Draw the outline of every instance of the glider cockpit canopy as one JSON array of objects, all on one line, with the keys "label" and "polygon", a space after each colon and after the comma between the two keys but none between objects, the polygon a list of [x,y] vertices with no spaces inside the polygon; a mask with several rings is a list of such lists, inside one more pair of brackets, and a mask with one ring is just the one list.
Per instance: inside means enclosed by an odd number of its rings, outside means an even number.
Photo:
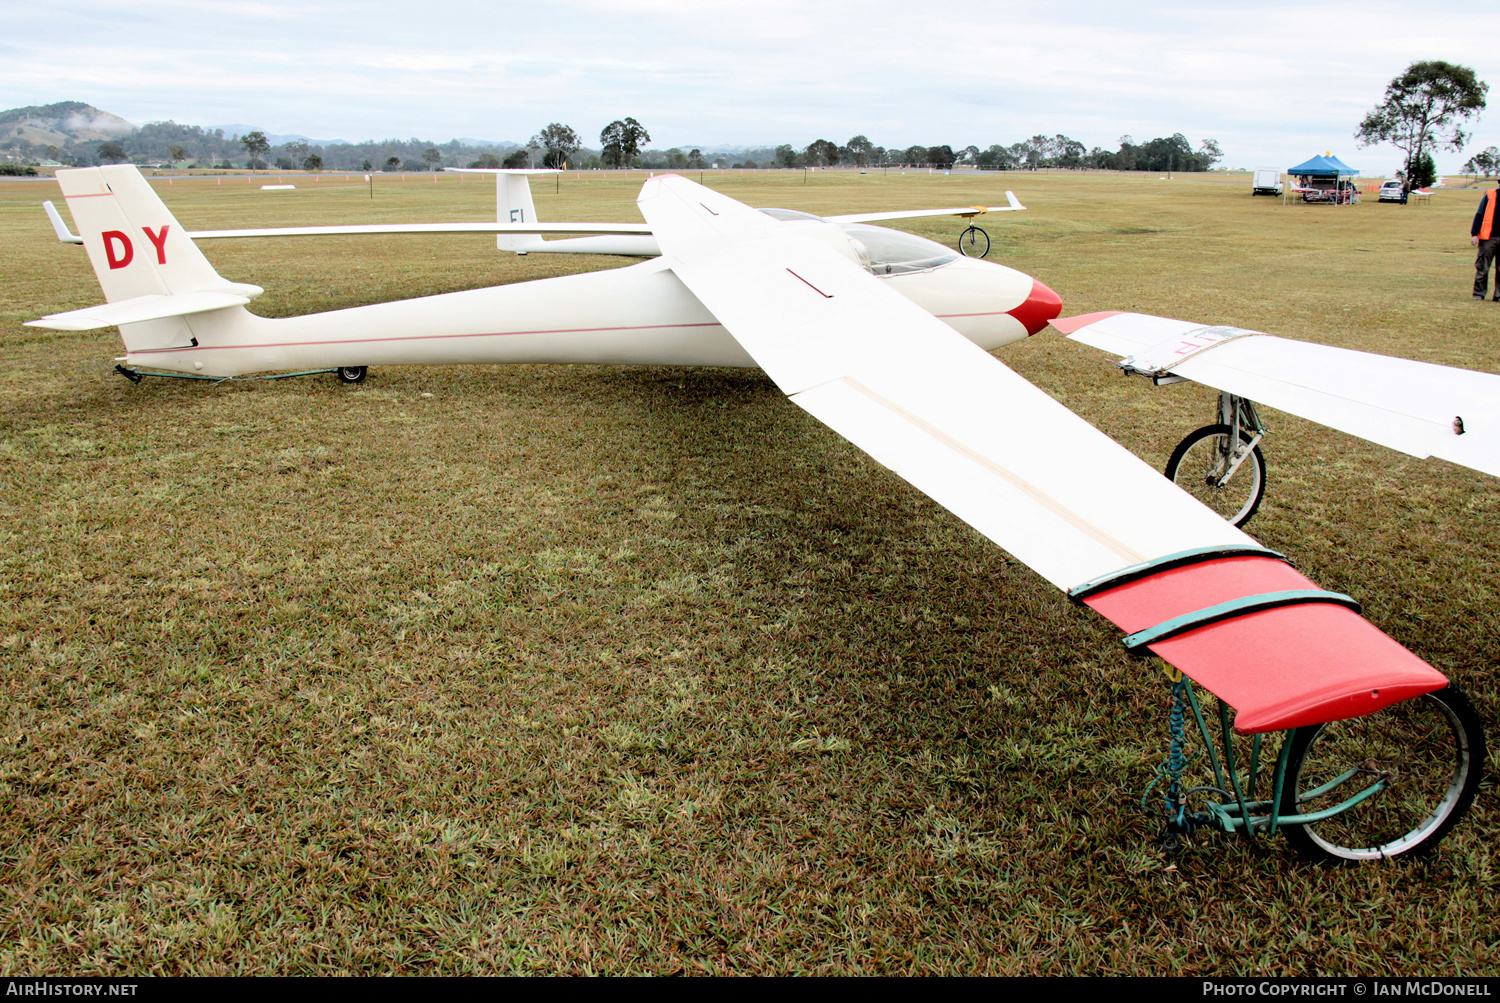
[{"label": "glider cockpit canopy", "polygon": [[826,224],[842,230],[859,263],[868,271],[877,276],[906,274],[930,270],[957,260],[960,255],[952,249],[934,241],[901,231],[859,223],[838,222],[800,211],[765,207],[760,212],[784,222],[814,222]]}]

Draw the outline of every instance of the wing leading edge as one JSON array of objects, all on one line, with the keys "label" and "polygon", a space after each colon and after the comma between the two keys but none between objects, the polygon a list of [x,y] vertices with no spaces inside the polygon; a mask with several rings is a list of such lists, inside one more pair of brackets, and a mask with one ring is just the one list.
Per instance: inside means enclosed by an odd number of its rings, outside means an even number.
[{"label": "wing leading edge", "polygon": [[[868,273],[833,245],[793,231],[732,199],[673,175],[648,180],[638,203],[676,274],[795,402],[1061,588],[1114,578],[1125,568],[1147,569],[1081,599],[1132,632],[1182,615],[1182,597],[1162,582],[1184,572],[1167,559],[1183,553],[1232,554],[1286,566],[1124,449],[970,342]],[[1237,729],[1256,732],[1365,712],[1445,684],[1446,679],[1338,602],[1318,600],[1222,617],[1144,644],[1238,708]],[[1229,576],[1208,558],[1193,563],[1197,575],[1226,580],[1222,593],[1283,583],[1284,575]],[[1230,651],[1248,628],[1261,635],[1254,650],[1285,670],[1244,672],[1245,653]],[[1310,630],[1334,639],[1304,659],[1301,639]],[[1317,591],[1293,571],[1298,587],[1271,591]]]}]

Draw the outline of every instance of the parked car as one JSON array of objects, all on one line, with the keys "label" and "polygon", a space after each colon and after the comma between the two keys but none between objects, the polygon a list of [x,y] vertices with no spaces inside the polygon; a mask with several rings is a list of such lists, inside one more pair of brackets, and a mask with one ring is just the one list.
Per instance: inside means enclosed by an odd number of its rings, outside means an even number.
[{"label": "parked car", "polygon": [[1403,184],[1400,180],[1391,180],[1382,184],[1378,197],[1379,202],[1396,202],[1405,203],[1407,199]]}]

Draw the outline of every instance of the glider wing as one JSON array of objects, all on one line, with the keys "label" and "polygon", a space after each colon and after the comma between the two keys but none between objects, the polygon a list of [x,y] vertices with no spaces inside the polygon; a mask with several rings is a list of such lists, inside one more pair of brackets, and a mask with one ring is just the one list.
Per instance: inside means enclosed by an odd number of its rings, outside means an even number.
[{"label": "glider wing", "polygon": [[1263,333],[1128,313],[1100,313],[1052,321],[1067,337],[1122,356],[1120,367],[1150,375],[1175,375],[1282,410],[1421,458],[1435,456],[1500,477],[1500,376],[1272,336]]},{"label": "glider wing", "polygon": [[855,223],[900,219],[953,215],[967,218],[972,222],[973,217],[993,212],[1014,211],[1024,210],[1026,207],[1020,204],[1013,192],[1007,191],[1007,206],[973,206],[926,210],[909,210],[856,214],[834,215],[822,217],[834,222]]},{"label": "glider wing", "polygon": [[[1133,633],[1137,649],[1155,651],[1240,710],[1236,728],[1255,732],[1362,714],[1445,684],[1445,678],[1349,609],[1345,597],[1325,593],[1103,434],[863,269],[833,244],[791,229],[713,190],[672,175],[648,180],[638,202],[674,272],[796,403],[1057,585]],[[1259,639],[1246,648],[1246,631]]]},{"label": "glider wing", "polygon": [[193,240],[221,238],[391,234],[453,233],[478,233],[559,235],[580,234],[650,235],[650,229],[642,224],[578,223],[540,223],[518,224],[482,222],[456,222],[448,223],[349,225],[188,231],[187,236]]}]

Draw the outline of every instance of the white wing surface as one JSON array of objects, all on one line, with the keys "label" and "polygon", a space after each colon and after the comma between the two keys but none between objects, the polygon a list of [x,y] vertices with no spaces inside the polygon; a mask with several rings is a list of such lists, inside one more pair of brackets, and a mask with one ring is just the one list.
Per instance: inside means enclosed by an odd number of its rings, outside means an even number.
[{"label": "white wing surface", "polygon": [[186,235],[192,239],[348,235],[444,233],[477,233],[562,235],[579,234],[650,235],[651,230],[643,224],[575,223],[560,222],[519,224],[482,222],[455,222],[445,223],[346,225],[189,231]]},{"label": "white wing surface", "polygon": [[678,176],[662,176],[646,183],[639,204],[677,275],[794,401],[1063,589],[1138,562],[1196,547],[1254,544],[1252,540],[1173,486],[1147,465],[947,326],[861,268],[845,250]]},{"label": "white wing surface", "polygon": [[1500,477],[1500,376],[1283,338],[1256,332],[1212,327],[1146,315],[1118,313],[1059,319],[1052,323],[1072,339],[1126,357],[1121,363],[1148,371],[1154,368],[1268,405],[1421,458],[1435,456]]},{"label": "white wing surface", "polygon": [[1006,191],[1008,204],[1004,206],[973,206],[926,210],[909,210],[824,216],[830,221],[846,223],[857,223],[890,220],[955,215],[971,219],[975,216],[992,212],[1019,211],[1026,209],[1016,198],[1013,192]]}]

